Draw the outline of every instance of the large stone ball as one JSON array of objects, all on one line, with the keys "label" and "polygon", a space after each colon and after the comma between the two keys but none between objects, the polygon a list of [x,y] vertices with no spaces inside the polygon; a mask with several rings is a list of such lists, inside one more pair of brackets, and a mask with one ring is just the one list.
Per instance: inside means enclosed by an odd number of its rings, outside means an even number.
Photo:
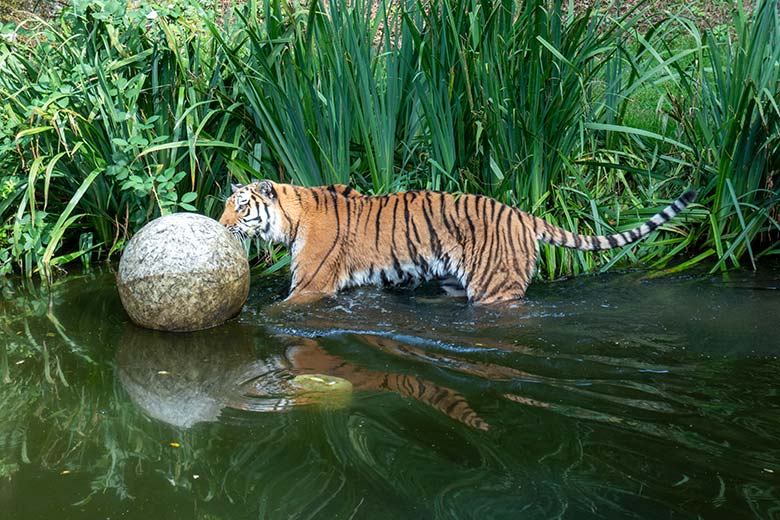
[{"label": "large stone ball", "polygon": [[250,284],[249,267],[243,246],[220,224],[211,218],[191,213],[178,213],[157,218],[146,225],[129,241],[120,260],[117,279],[121,302],[134,323],[147,328],[170,331],[191,331],[213,327],[237,315],[247,298]]}]

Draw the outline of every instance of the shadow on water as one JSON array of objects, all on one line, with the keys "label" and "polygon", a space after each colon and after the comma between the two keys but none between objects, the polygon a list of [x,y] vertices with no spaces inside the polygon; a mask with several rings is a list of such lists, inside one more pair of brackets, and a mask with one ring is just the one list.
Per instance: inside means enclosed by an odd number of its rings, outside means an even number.
[{"label": "shadow on water", "polygon": [[527,301],[505,308],[485,308],[438,297],[432,289],[411,293],[362,289],[296,309],[272,304],[284,297],[285,279],[256,281],[246,307],[237,319],[213,330],[175,334],[142,330],[129,323],[119,303],[111,272],[69,276],[50,289],[4,281],[0,333],[0,509],[18,518],[121,516],[166,518],[517,518],[732,517],[780,515],[780,360],[775,321],[780,304],[780,270],[769,269],[756,274],[735,272],[728,277],[684,276],[649,278],[644,272],[609,275],[532,286]]}]

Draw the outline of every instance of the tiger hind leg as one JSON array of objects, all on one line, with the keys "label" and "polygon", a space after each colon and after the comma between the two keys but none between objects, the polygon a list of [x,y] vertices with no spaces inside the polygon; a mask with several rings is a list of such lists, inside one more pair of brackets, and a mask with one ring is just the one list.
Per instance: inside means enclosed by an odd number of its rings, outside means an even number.
[{"label": "tiger hind leg", "polygon": [[471,303],[479,305],[489,305],[509,302],[523,299],[531,277],[525,274],[531,270],[510,270],[507,265],[497,262],[495,267],[467,272],[466,277],[468,281],[465,289],[467,297]]}]

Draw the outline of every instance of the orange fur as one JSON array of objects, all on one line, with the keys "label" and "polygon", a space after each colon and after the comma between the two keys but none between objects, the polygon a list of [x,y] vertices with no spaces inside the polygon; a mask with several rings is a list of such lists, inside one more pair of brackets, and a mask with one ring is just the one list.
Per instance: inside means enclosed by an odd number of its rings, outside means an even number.
[{"label": "orange fur", "polygon": [[636,241],[681,212],[696,196],[690,191],[641,226],[625,232],[607,236],[590,236],[571,233],[524,212],[483,196],[426,191],[406,192],[377,196],[364,196],[344,185],[309,188],[261,181],[245,186],[236,186],[219,221],[240,238],[257,237],[290,246],[292,279],[289,301],[311,301],[348,287],[367,284],[384,285],[414,284],[431,279],[449,279],[464,289],[470,302],[489,304],[522,298],[531,279],[537,258],[539,240],[566,247],[587,250],[609,249]]}]

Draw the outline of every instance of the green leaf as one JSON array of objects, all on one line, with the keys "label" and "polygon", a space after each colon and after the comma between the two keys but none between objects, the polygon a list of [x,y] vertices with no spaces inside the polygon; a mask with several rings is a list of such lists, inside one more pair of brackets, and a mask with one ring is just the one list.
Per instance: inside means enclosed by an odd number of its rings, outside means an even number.
[{"label": "green leaf", "polygon": [[189,192],[184,194],[183,194],[180,200],[183,203],[189,203],[194,201],[197,197],[197,193],[195,192]]}]

